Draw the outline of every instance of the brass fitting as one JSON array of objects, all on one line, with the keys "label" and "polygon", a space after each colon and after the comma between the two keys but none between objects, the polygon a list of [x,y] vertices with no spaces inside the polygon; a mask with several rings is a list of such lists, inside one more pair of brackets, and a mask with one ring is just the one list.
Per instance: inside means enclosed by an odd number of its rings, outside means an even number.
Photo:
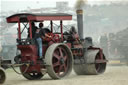
[{"label": "brass fitting", "polygon": [[83,10],[81,9],[75,11],[77,12],[75,13],[79,14],[83,14]]}]

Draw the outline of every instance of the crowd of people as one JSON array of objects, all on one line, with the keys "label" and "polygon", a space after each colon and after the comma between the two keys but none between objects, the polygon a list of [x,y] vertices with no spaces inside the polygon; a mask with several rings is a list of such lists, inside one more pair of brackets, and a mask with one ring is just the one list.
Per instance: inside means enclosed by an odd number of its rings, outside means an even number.
[{"label": "crowd of people", "polygon": [[128,28],[125,29],[120,31],[116,33],[109,33],[108,35],[104,35],[100,36],[100,43],[99,41],[101,48],[103,48],[105,55],[110,59],[125,58],[125,59],[128,58],[127,54],[128,55],[127,49],[128,51],[128,43],[127,45],[128,40],[127,35],[128,37]]}]

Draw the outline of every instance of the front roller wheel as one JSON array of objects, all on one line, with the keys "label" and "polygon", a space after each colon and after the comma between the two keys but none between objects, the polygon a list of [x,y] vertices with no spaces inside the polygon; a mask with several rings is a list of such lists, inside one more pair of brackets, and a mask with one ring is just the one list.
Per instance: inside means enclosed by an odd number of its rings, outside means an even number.
[{"label": "front roller wheel", "polygon": [[66,76],[71,72],[73,63],[73,59],[71,50],[64,44],[58,43],[60,44],[52,44],[47,50],[45,55],[45,59],[47,66],[46,65],[47,71],[50,77],[54,79],[58,79],[62,78]]},{"label": "front roller wheel", "polygon": [[107,61],[104,55],[103,56],[101,59],[100,54],[98,50],[89,50],[91,51],[87,51],[85,54],[87,55],[84,56],[86,60],[86,63],[84,64],[78,63],[80,64],[76,65],[74,63],[74,70],[77,75],[96,75],[104,73],[106,69]]},{"label": "front roller wheel", "polygon": [[6,75],[4,69],[3,70],[0,66],[0,85],[4,83],[6,79]]},{"label": "front roller wheel", "polygon": [[76,65],[75,63],[74,68],[74,72],[78,75],[84,75],[84,73],[85,73],[83,69],[86,69],[82,67],[84,66],[82,64],[78,64]]}]

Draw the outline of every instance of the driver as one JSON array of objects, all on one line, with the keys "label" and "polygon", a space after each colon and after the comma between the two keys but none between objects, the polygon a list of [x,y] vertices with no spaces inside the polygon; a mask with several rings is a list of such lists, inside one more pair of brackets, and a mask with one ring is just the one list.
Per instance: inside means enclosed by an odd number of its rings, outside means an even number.
[{"label": "driver", "polygon": [[44,29],[43,31],[43,25],[44,27],[43,23],[39,23],[39,27],[36,31],[35,34],[35,38],[37,43],[38,49],[39,60],[42,60],[43,58],[43,53],[42,44],[43,44],[42,40],[46,37],[50,38],[52,37],[48,35],[45,31]]}]

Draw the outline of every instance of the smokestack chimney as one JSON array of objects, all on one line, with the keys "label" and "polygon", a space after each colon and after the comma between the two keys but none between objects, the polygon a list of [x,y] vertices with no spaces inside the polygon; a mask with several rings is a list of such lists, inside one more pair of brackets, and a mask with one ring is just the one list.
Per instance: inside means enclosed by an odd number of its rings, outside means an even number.
[{"label": "smokestack chimney", "polygon": [[81,9],[79,9],[76,11],[77,15],[77,22],[78,32],[80,39],[84,39],[83,32],[83,10]]}]

